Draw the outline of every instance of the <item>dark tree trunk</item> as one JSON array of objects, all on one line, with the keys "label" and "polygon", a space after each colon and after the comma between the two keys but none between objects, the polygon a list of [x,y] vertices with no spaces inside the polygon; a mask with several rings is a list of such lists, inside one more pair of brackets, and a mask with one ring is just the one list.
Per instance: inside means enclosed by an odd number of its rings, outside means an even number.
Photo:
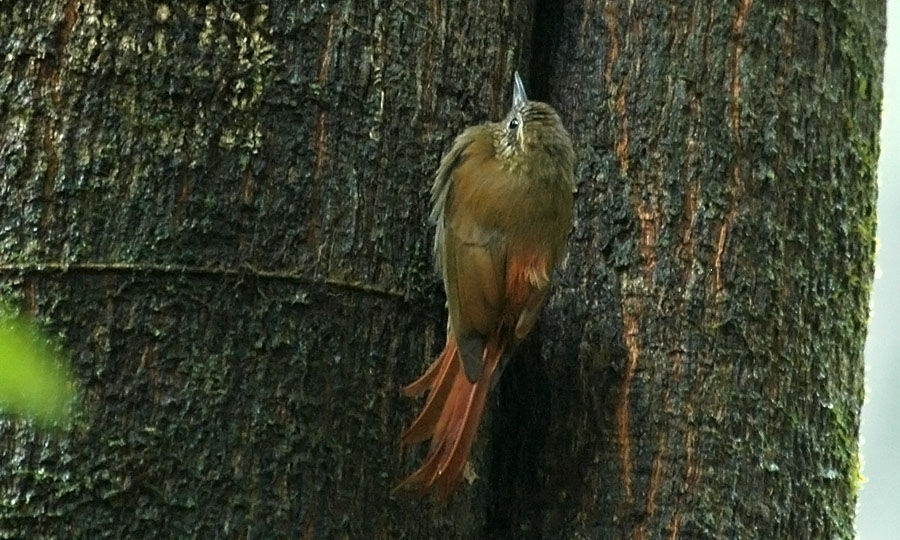
[{"label": "dark tree trunk", "polygon": [[[549,536],[783,538],[851,538],[859,477],[858,432],[863,390],[863,351],[874,252],[876,179],[885,15],[883,2],[791,3],[744,1],[727,6],[699,3],[568,2],[549,59],[533,75],[548,82],[548,101],[560,104],[580,146],[578,215],[568,268],[545,320],[541,361],[522,362],[502,383],[501,426],[498,483],[495,527],[507,534],[523,526]],[[510,437],[522,425],[533,425],[526,436]]]},{"label": "dark tree trunk", "polygon": [[[132,537],[154,531],[166,536],[409,537],[852,537],[858,473],[857,440],[862,390],[862,355],[874,245],[874,207],[885,5],[875,2],[705,4],[636,2],[361,2],[130,6],[70,0],[39,5],[15,1],[0,6],[0,288],[64,337],[83,391],[83,405],[65,433],[39,433],[22,420],[0,422],[0,536]],[[472,460],[479,479],[462,487],[444,510],[390,492],[422,455],[401,450],[396,439],[419,405],[398,394],[443,344],[443,292],[431,269],[428,188],[441,153],[463,127],[504,112],[513,68],[527,72],[532,96],[557,106],[577,141],[579,194],[569,259],[537,333],[519,350],[496,390]]]}]

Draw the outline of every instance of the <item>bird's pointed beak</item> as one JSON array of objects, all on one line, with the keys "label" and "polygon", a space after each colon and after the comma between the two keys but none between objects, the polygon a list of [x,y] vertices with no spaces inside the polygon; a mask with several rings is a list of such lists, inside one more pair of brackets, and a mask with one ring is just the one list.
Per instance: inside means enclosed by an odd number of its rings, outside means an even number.
[{"label": "bird's pointed beak", "polygon": [[514,74],[514,83],[512,104],[513,108],[517,108],[520,105],[527,101],[527,96],[521,79],[517,70]]}]

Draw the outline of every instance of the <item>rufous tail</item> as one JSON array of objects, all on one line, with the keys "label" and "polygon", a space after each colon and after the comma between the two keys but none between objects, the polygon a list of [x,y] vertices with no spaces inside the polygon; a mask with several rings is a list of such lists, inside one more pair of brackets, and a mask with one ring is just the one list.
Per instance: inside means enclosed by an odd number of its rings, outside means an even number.
[{"label": "rufous tail", "polygon": [[483,412],[487,395],[502,355],[503,348],[498,339],[490,339],[486,343],[482,375],[476,383],[470,383],[462,370],[455,338],[449,332],[447,341],[442,353],[421,377],[404,388],[403,393],[408,396],[421,395],[426,389],[430,391],[422,411],[402,436],[403,444],[412,444],[431,439],[430,448],[423,465],[400,484],[396,489],[406,489],[423,493],[434,489],[439,501],[446,502],[459,481],[473,443]]}]

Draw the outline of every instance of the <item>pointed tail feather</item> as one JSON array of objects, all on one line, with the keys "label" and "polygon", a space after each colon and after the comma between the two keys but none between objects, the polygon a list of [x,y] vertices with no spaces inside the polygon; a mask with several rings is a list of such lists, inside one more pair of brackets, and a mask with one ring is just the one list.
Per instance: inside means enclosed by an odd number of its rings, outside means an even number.
[{"label": "pointed tail feather", "polygon": [[430,392],[422,411],[402,436],[402,442],[408,445],[417,443],[431,438],[434,433],[449,393],[454,382],[457,378],[460,370],[455,339],[450,335],[443,351],[423,376],[404,388],[403,393],[408,396],[419,395],[429,388]]},{"label": "pointed tail feather", "polygon": [[486,344],[482,376],[477,383],[470,383],[461,369],[455,342],[451,334],[443,353],[422,377],[407,387],[421,392],[428,385],[431,390],[423,410],[403,436],[403,442],[408,445],[431,437],[431,444],[424,464],[397,487],[423,493],[431,489],[435,490],[440,501],[446,502],[459,480],[471,449],[484,409],[487,394],[491,387],[503,350],[497,339],[492,339]]},{"label": "pointed tail feather", "polygon": [[408,397],[414,397],[420,395],[432,387],[435,379],[442,370],[446,368],[456,354],[457,345],[454,337],[449,333],[444,349],[438,357],[430,366],[423,375],[402,389],[402,393]]}]

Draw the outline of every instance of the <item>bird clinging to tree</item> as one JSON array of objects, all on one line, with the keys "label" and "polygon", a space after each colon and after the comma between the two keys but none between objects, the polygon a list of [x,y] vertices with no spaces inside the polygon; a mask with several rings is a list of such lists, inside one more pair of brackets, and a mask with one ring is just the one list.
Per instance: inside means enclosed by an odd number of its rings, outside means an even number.
[{"label": "bird clinging to tree", "polygon": [[430,390],[424,408],[402,437],[403,444],[411,444],[432,439],[425,463],[398,487],[424,492],[434,488],[439,499],[445,502],[459,481],[483,412],[487,393],[499,375],[499,365],[514,344],[529,334],[547,297],[553,270],[563,259],[567,236],[572,225],[575,157],[571,140],[555,110],[545,103],[528,100],[518,73],[514,75],[513,106],[503,121],[472,126],[458,136],[449,152],[442,159],[431,191],[433,206],[430,218],[436,226],[434,248],[437,267],[443,279],[449,312],[446,344],[441,354],[421,377],[404,388],[405,395],[414,396]]}]

